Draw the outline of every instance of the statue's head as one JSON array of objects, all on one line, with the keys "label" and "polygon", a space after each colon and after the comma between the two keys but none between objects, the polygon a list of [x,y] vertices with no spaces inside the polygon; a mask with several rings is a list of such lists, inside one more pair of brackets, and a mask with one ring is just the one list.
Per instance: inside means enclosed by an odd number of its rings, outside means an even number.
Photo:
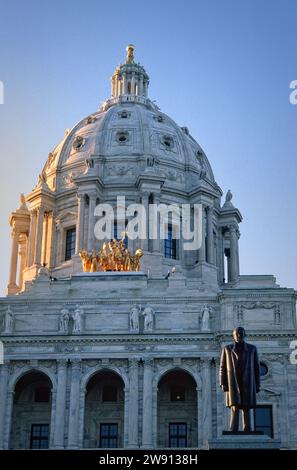
[{"label": "statue's head", "polygon": [[246,335],[245,330],[244,328],[239,326],[240,327],[238,327],[234,329],[232,334],[233,336],[233,338],[236,343],[240,343],[244,342],[245,337]]}]

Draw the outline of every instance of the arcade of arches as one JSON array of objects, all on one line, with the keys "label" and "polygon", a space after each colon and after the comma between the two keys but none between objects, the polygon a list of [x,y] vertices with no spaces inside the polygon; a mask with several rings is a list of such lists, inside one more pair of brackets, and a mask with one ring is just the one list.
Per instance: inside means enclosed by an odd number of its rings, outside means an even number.
[{"label": "arcade of arches", "polygon": [[[59,433],[57,415],[58,411],[55,401],[57,391],[50,378],[43,372],[32,369],[22,374],[15,383],[11,413],[11,427],[9,443],[9,448],[20,449],[30,448],[37,449],[55,448],[55,432]],[[129,399],[126,395],[129,391],[119,374],[107,368],[95,372],[88,380],[85,387],[83,422],[83,448],[121,448],[125,446],[125,429],[128,430],[124,419],[129,419],[129,411],[124,408],[128,406]],[[197,419],[197,385],[191,374],[181,369],[175,368],[170,370],[160,377],[157,388],[157,447],[197,447],[198,438]],[[65,393],[63,433],[63,442],[66,435],[67,424],[71,426],[69,416],[71,393],[67,387],[70,397]],[[138,403],[131,403],[129,410],[134,406],[140,411],[143,404],[141,393],[138,393]],[[139,434],[141,435],[141,423],[138,423]],[[70,448],[69,441],[64,446]],[[76,406],[79,407],[79,399]]]}]

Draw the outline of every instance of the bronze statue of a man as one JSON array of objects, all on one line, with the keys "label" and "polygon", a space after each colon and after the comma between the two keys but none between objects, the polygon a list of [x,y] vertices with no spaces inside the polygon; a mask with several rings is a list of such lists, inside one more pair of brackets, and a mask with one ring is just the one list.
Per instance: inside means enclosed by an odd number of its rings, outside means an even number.
[{"label": "bronze statue of a man", "polygon": [[249,344],[245,342],[245,331],[243,327],[238,327],[233,330],[233,335],[234,343],[224,347],[221,355],[219,375],[220,386],[226,395],[226,406],[231,409],[230,426],[230,431],[238,432],[239,424],[239,411],[242,410],[243,424],[243,431],[247,432],[251,431],[250,410],[256,408],[256,394],[260,389],[260,370],[257,349],[254,345]]}]

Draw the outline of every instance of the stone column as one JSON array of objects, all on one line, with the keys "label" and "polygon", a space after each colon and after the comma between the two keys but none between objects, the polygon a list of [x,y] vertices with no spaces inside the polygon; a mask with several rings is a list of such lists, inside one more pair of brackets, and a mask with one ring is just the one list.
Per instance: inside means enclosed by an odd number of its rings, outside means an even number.
[{"label": "stone column", "polygon": [[143,195],[142,193],[141,200],[143,206],[144,206],[146,213],[145,228],[146,228],[145,232],[146,236],[144,240],[143,238],[141,241],[141,247],[143,251],[148,251],[148,205],[149,195],[148,193],[144,193]]},{"label": "stone column", "polygon": [[239,275],[239,270],[238,265],[239,267],[238,256],[238,243],[237,228],[235,224],[233,224],[229,226],[230,239],[230,281],[236,281]]},{"label": "stone column", "polygon": [[138,83],[138,96],[143,96],[143,77],[144,76],[140,75]]},{"label": "stone column", "polygon": [[27,235],[23,233],[20,237],[19,251],[20,261],[19,275],[19,279],[18,284],[19,282],[19,287],[22,288],[23,280],[23,270],[25,269],[27,260],[26,261],[27,249]]},{"label": "stone column", "polygon": [[213,226],[213,209],[210,205],[207,210],[207,256],[207,260],[209,264],[214,264],[214,247]]},{"label": "stone column", "polygon": [[[157,238],[153,240],[153,252],[160,252],[160,214],[158,210],[157,213]],[[158,206],[160,203],[160,195],[159,193],[155,193],[154,196],[154,204],[156,204]]]},{"label": "stone column", "polygon": [[79,409],[80,383],[81,369],[81,365],[79,360],[73,360],[71,367],[71,380],[70,397],[69,412],[68,435],[68,443],[67,447],[71,449],[78,449],[79,427]]},{"label": "stone column", "polygon": [[206,224],[205,215],[205,207],[203,204],[202,211],[202,243],[201,247],[199,251],[199,262],[204,262],[206,261],[205,244],[205,222]]},{"label": "stone column", "polygon": [[131,359],[129,365],[129,383],[130,381],[129,390],[129,416],[128,439],[128,448],[138,448],[138,390],[139,392],[138,385],[138,359]]},{"label": "stone column", "polygon": [[30,227],[29,237],[28,246],[27,265],[27,267],[28,267],[32,266],[34,257],[34,250],[36,234],[36,217],[37,215],[35,210],[31,212]]},{"label": "stone column", "polygon": [[135,95],[135,72],[132,72],[131,85],[131,95]]},{"label": "stone column", "polygon": [[64,449],[64,434],[65,418],[66,396],[66,390],[67,368],[67,360],[57,360],[57,381],[56,400],[55,415],[54,444],[54,448],[59,449]]},{"label": "stone column", "polygon": [[96,205],[96,199],[97,195],[95,194],[89,194],[89,207],[88,228],[88,242],[87,247],[88,251],[92,251],[94,248],[94,213]]},{"label": "stone column", "polygon": [[219,282],[223,283],[225,277],[224,270],[224,244],[223,229],[220,227],[218,227],[217,238],[217,261],[219,278]]},{"label": "stone column", "polygon": [[43,235],[42,246],[41,259],[42,264],[47,264],[48,262],[47,252],[49,235],[48,230],[49,232],[49,212],[45,212],[44,214],[43,229]]},{"label": "stone column", "polygon": [[153,448],[153,408],[152,391],[153,369],[153,360],[148,358],[149,359],[145,359],[144,367],[143,386],[143,412],[142,435],[142,448]]},{"label": "stone column", "polygon": [[15,393],[14,390],[8,390],[6,396],[6,409],[5,413],[4,430],[4,446],[3,444],[4,449],[9,449],[11,433],[12,417],[13,410],[14,398]]},{"label": "stone column", "polygon": [[143,93],[145,97],[146,99],[147,97],[148,83],[145,79],[144,84]]},{"label": "stone column", "polygon": [[128,81],[127,78],[127,74],[125,73],[123,74],[124,86],[124,95],[127,95],[127,85]]},{"label": "stone column", "polygon": [[0,365],[0,398],[1,396],[0,405],[0,450],[5,448],[4,444],[5,438],[4,440],[5,426],[5,420],[7,405],[7,389],[9,373],[9,366],[7,363]]},{"label": "stone column", "polygon": [[11,250],[10,265],[9,284],[9,288],[17,287],[16,282],[17,267],[18,261],[18,255],[19,237],[20,235],[18,231],[14,228],[13,229],[11,235]]},{"label": "stone column", "polygon": [[78,194],[78,213],[77,217],[76,234],[76,246],[75,250],[76,254],[80,254],[79,253],[83,248],[84,227],[84,220],[85,200],[85,195],[83,194]]},{"label": "stone column", "polygon": [[212,436],[212,417],[211,394],[211,363],[210,359],[204,359],[201,361],[202,377],[202,420],[203,440],[203,444],[206,445],[208,441]]},{"label": "stone column", "polygon": [[36,232],[35,242],[34,259],[34,264],[39,265],[41,264],[41,253],[42,247],[43,231],[43,227],[44,211],[41,207],[37,209],[37,213]]}]

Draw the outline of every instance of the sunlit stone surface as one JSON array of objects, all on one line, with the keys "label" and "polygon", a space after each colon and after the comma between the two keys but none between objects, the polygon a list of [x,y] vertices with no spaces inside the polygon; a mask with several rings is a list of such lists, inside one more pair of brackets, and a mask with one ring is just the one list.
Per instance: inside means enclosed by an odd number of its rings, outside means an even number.
[{"label": "sunlit stone surface", "polygon": [[[289,363],[289,344],[296,336],[295,290],[277,286],[274,276],[241,276],[239,272],[239,225],[242,219],[229,190],[224,199],[205,154],[186,127],[180,127],[148,98],[149,77],[142,66],[135,62],[133,46],[128,46],[126,62],[117,68],[112,78],[112,96],[93,114],[82,119],[51,152],[32,192],[21,199],[19,208],[10,216],[12,238],[10,270],[6,297],[0,300],[2,318],[1,333],[5,353],[4,364],[0,366],[0,448],[26,448],[42,446],[53,448],[141,447],[152,448],[175,446],[206,448],[230,446],[230,442],[221,435],[229,423],[223,395],[218,386],[218,366],[221,347],[231,340],[230,332],[237,325],[245,326],[250,342],[257,345],[264,373],[258,403],[271,413],[271,436],[240,439],[237,446],[297,448],[297,383],[296,366]],[[144,252],[139,272],[111,272],[83,273],[79,251],[99,249],[94,233],[96,204],[107,202],[115,206],[117,195],[124,195],[128,203],[203,204],[203,243],[200,250],[184,252],[181,240],[166,247],[164,240],[129,240],[128,246],[132,253],[139,246]],[[176,441],[176,422],[183,437]]]}]

